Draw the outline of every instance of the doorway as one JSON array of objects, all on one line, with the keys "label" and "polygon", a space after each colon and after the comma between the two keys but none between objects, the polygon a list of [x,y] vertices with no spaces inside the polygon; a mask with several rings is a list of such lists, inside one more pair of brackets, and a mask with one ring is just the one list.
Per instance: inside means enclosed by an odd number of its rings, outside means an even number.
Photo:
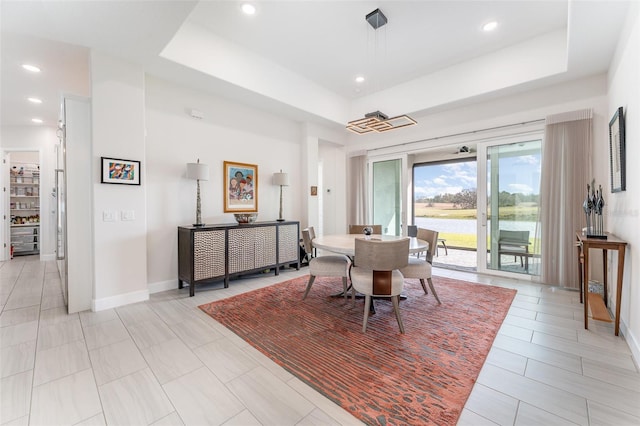
[{"label": "doorway", "polygon": [[471,156],[466,158],[413,164],[413,214],[412,223],[419,227],[438,231],[438,244],[433,256],[434,264],[441,267],[472,271],[477,270],[477,160]]}]

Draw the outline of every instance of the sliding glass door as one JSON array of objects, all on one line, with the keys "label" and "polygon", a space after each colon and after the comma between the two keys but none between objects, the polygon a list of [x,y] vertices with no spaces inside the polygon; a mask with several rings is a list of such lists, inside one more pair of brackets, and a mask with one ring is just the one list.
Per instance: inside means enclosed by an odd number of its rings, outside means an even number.
[{"label": "sliding glass door", "polygon": [[540,241],[539,206],[542,138],[532,137],[515,141],[494,142],[478,145],[478,176],[479,180],[478,203],[478,271],[487,270],[521,274],[540,275],[540,258],[539,253]]}]

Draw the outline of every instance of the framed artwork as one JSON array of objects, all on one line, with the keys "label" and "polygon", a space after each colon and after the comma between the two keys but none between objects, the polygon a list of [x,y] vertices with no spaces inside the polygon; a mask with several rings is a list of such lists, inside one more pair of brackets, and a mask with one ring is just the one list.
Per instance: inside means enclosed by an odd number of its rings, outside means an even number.
[{"label": "framed artwork", "polygon": [[317,196],[317,186],[311,186],[310,193],[311,196]]},{"label": "framed artwork", "polygon": [[611,187],[612,192],[620,192],[626,190],[626,165],[625,142],[625,128],[624,123],[623,108],[619,107],[615,113],[609,124],[610,149]]},{"label": "framed artwork", "polygon": [[258,167],[257,165],[224,161],[223,173],[224,197],[224,212],[258,212]]},{"label": "framed artwork", "polygon": [[101,183],[113,184],[136,185],[140,185],[140,174],[141,168],[140,161],[129,160],[101,157]]}]

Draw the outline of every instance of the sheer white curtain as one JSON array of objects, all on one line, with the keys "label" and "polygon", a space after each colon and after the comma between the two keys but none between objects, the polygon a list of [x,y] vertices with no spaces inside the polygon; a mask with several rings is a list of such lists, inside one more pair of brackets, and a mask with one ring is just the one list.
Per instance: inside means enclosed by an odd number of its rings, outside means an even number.
[{"label": "sheer white curtain", "polygon": [[367,179],[367,155],[357,155],[349,158],[349,164],[348,179],[349,183],[348,188],[348,224],[356,224],[367,223],[368,208]]},{"label": "sheer white curtain", "polygon": [[572,288],[579,288],[577,253],[575,245],[575,232],[584,226],[584,213],[582,209],[582,203],[586,194],[586,186],[591,180],[592,109],[588,109],[553,115],[546,118],[545,136],[542,159],[540,214],[542,227],[541,255],[542,259],[541,282]]}]

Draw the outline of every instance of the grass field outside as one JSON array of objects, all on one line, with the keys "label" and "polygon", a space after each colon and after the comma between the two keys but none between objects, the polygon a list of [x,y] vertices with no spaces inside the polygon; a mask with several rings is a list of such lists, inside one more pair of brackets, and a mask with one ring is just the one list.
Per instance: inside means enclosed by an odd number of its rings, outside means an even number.
[{"label": "grass field outside", "polygon": [[[456,220],[470,219],[477,220],[477,209],[462,209],[454,208],[452,204],[442,203],[437,203],[431,206],[426,203],[415,203],[415,216],[419,217]],[[499,220],[504,221],[511,221],[515,220],[524,221],[536,221],[538,217],[538,209],[536,205],[532,205],[525,203],[524,205],[501,207],[500,210]],[[477,250],[477,234],[466,234],[450,232],[439,232],[439,238],[445,239],[447,247],[456,248],[470,249]],[[530,236],[530,252],[535,254],[534,247],[540,247],[536,243],[536,238]]]},{"label": "grass field outside", "polygon": [[[430,206],[426,203],[415,203],[415,210],[414,215],[417,217],[438,218],[463,219],[477,219],[477,209],[464,209],[456,208],[450,203],[436,203]],[[524,203],[519,205],[513,206],[500,207],[499,212],[499,220],[509,220],[536,221],[538,218],[538,206],[530,203]],[[490,217],[490,210],[488,214]]]}]

